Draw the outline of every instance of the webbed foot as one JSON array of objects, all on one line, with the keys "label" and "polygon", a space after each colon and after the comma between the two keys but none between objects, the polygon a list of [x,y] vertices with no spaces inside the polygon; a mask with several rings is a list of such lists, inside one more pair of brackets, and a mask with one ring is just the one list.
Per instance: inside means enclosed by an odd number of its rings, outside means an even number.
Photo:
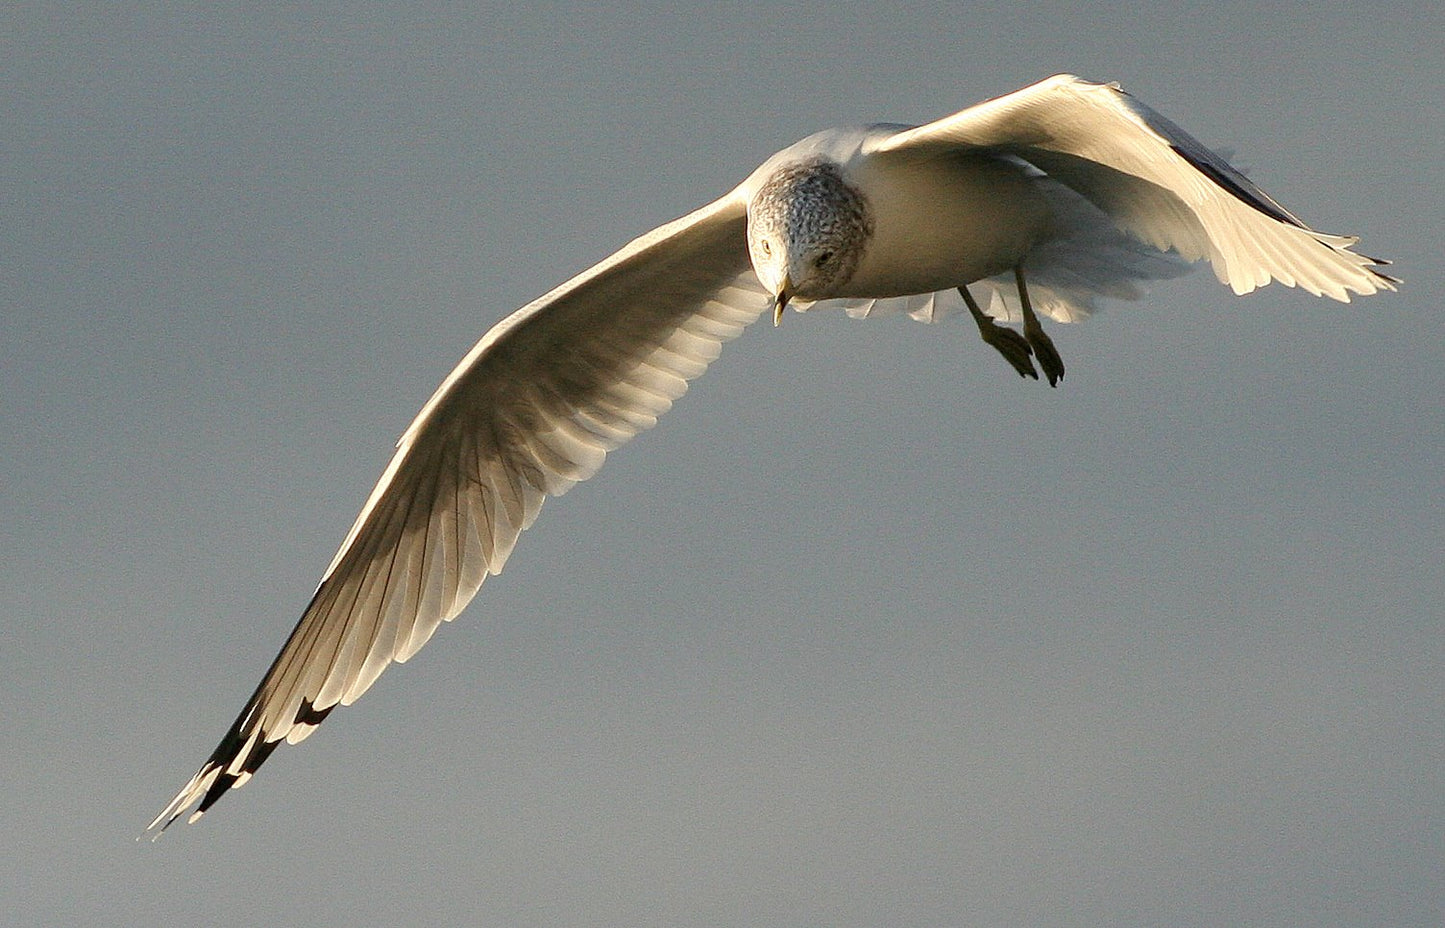
[{"label": "webbed foot", "polygon": [[959,290],[978,328],[981,339],[1000,353],[1022,377],[1039,379],[1030,357],[1033,352],[1029,340],[1019,333],[998,323],[982,311],[965,286]]},{"label": "webbed foot", "polygon": [[1064,375],[1065,368],[1061,358],[1051,340],[1045,333],[1032,307],[1021,267],[1015,267],[1014,271],[1024,320],[1024,337],[1031,348],[1051,386],[1055,388]]}]

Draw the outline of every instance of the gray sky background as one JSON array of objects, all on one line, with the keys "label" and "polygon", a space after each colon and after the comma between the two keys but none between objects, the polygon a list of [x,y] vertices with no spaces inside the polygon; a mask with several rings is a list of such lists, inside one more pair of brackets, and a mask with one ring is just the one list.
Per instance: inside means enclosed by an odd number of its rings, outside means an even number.
[{"label": "gray sky background", "polygon": [[[1421,3],[928,5],[665,4],[579,13],[570,7],[318,3],[276,12],[249,6],[8,4],[0,15],[0,397],[0,592],[4,606],[0,672],[0,879],[9,923],[618,926],[1440,925],[1445,922],[1445,469],[1443,13]],[[725,192],[774,150],[827,125],[932,119],[1064,69],[1124,86],[1239,163],[1304,220],[1396,261],[1403,292],[1343,306],[1278,286],[1238,299],[1203,270],[1078,326],[1051,328],[1070,370],[1060,390],[1021,380],[959,320],[935,326],[816,313],[748,331],[662,422],[544,514],[468,612],[301,747],[279,750],[252,784],[154,845],[133,839],[210,752],[286,636],[406,424],[449,369],[495,320],[638,235]]]}]

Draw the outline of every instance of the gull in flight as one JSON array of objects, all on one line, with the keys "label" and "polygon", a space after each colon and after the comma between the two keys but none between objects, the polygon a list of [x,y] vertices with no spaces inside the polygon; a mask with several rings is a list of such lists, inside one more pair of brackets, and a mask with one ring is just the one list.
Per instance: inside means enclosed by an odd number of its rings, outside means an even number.
[{"label": "gull in flight", "polygon": [[1087,316],[1098,297],[1137,299],[1142,281],[1171,277],[1203,258],[1238,295],[1274,281],[1341,301],[1396,288],[1379,261],[1350,250],[1356,239],[1314,231],[1221,158],[1120,88],[1061,74],[923,126],[884,125],[823,131],[778,152],[723,197],[642,237],[496,324],[451,372],[412,422],[285,645],[212,755],[146,829],[155,836],[193,806],[192,822],[229,790],[244,785],[279,744],[301,742],[335,707],[356,701],[392,661],[405,661],[469,603],[486,577],[501,570],[522,530],[533,524],[544,500],[597,473],[608,452],[655,423],[728,342],[770,308],[776,325],[787,307],[840,306],[858,316],[897,310],[927,321],[966,308],[987,342],[1021,375],[1059,383],[1065,368],[1039,317],[1068,322]]}]

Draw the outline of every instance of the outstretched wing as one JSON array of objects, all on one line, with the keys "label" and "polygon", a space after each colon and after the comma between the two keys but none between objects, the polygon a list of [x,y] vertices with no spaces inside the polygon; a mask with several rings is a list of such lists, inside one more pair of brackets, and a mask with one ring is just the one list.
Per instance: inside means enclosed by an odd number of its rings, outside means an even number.
[{"label": "outstretched wing", "polygon": [[653,424],[729,341],[769,305],[746,256],[745,203],[736,192],[638,239],[603,262],[504,319],[486,334],[437,390],[402,437],[392,459],[326,573],[303,616],[246,706],[206,763],[146,829],[157,834],[197,802],[192,822],[229,789],[242,786],[280,743],[304,740],[334,707],[355,701],[392,661],[404,661],[468,604],[485,578],[500,571],[521,531],[532,523],[547,495],[558,495],[598,471],[607,453]]},{"label": "outstretched wing", "polygon": [[962,148],[984,148],[1019,157],[1086,197],[1131,235],[1160,250],[1174,250],[1188,260],[1209,259],[1219,279],[1241,295],[1274,280],[1348,303],[1351,292],[1365,295],[1393,287],[1399,281],[1375,269],[1387,263],[1349,250],[1358,239],[1315,232],[1229,164],[1178,127],[1113,84],[1097,84],[1069,75],[1058,75],[926,125],[901,131],[879,142],[874,151],[924,155]]}]

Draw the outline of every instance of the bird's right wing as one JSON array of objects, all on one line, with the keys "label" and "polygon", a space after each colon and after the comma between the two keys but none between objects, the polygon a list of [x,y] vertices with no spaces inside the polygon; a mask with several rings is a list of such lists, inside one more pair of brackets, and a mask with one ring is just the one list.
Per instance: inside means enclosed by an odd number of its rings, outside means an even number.
[{"label": "bird's right wing", "polygon": [[632,242],[610,258],[509,316],[490,330],[442,384],[398,442],[398,449],[331,564],[307,609],[255,692],[210,758],[147,828],[156,834],[195,804],[197,817],[229,789],[244,784],[281,741],[300,742],[336,706],[354,702],[392,661],[405,661],[471,600],[485,577],[500,571],[521,531],[533,522],[546,496],[559,494],[598,471],[607,453],[656,421],[729,341],[768,307],[768,298],[752,272],[745,244],[746,203],[736,192]]},{"label": "bird's right wing", "polygon": [[1396,280],[1374,268],[1386,263],[1349,250],[1357,239],[1313,231],[1232,166],[1177,126],[1113,84],[1092,83],[1070,75],[1057,75],[1015,92],[979,104],[929,124],[900,131],[876,144],[874,152],[927,157],[962,150],[985,150],[1019,157],[1086,197],[1131,235],[1161,250],[1174,250],[1189,260],[1209,259],[1219,279],[1242,295],[1273,280],[1346,302],[1350,293],[1369,294],[1394,287]]}]

